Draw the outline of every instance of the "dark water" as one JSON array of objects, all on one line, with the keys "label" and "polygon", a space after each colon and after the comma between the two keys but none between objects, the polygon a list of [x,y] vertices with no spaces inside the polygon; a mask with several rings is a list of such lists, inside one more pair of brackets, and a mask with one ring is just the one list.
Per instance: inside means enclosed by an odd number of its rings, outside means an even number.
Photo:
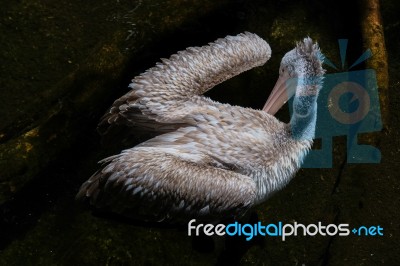
[{"label": "dark water", "polygon": [[[140,223],[95,211],[75,202],[74,197],[81,184],[97,169],[97,161],[126,147],[126,143],[102,143],[95,129],[100,117],[115,99],[125,93],[130,79],[152,66],[161,58],[190,46],[200,46],[221,37],[247,31],[254,32],[268,41],[274,54],[267,65],[243,74],[218,86],[208,94],[213,100],[260,109],[276,80],[280,59],[297,41],[308,35],[318,40],[325,55],[337,65],[340,61],[337,39],[349,39],[346,62],[354,62],[363,52],[358,3],[342,1],[196,1],[51,1],[1,1],[0,17],[0,265],[168,265],[179,264],[210,265],[227,263],[248,265],[399,265],[400,215],[400,186],[397,161],[400,154],[399,115],[400,64],[399,5],[396,1],[381,1],[389,64],[390,119],[384,131],[371,134],[382,154],[381,164],[346,164],[346,137],[333,137],[333,167],[326,169],[302,169],[285,189],[254,210],[249,219],[266,223],[330,223],[384,227],[384,236],[313,237],[307,236],[292,237],[284,241],[276,237],[258,237],[248,243],[242,238],[195,238],[187,236],[187,227]],[[287,109],[277,113],[280,120],[289,121]],[[371,136],[360,136],[360,143],[367,144]]]}]

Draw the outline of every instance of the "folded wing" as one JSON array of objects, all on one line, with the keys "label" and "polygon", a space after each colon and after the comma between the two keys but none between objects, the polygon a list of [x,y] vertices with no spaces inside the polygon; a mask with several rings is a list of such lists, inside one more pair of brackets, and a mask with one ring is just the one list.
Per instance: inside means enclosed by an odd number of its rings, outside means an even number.
[{"label": "folded wing", "polygon": [[[144,148],[134,148],[124,151],[120,154],[109,158],[104,161],[107,165],[83,184],[77,196],[78,199],[89,199],[92,204],[100,208],[113,211],[131,217],[143,220],[158,221],[172,218],[178,220],[193,217],[210,220],[215,218],[238,216],[243,214],[249,207],[253,205],[256,197],[256,186],[253,180],[247,176],[215,166],[212,158],[203,157],[194,162],[177,155],[171,150]],[[196,157],[191,155],[192,160]]]}]

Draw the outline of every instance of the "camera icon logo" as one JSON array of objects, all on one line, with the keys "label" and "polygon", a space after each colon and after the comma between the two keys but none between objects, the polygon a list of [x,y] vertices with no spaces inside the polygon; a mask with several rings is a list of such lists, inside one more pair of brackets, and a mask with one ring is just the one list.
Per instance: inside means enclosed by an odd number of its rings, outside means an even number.
[{"label": "camera icon logo", "polygon": [[[315,133],[315,138],[321,140],[321,149],[317,150],[311,150],[305,159],[302,168],[332,168],[332,138],[336,136],[347,136],[347,163],[380,163],[381,159],[381,154],[379,149],[371,145],[366,145],[358,144],[358,134],[362,133],[375,132],[380,131],[382,127],[376,72],[372,69],[368,69],[351,71],[352,68],[371,57],[372,54],[369,48],[356,62],[349,67],[348,71],[324,75],[324,84],[319,93],[317,115],[317,121]],[[347,43],[347,39],[340,39],[339,43],[342,66],[343,70],[346,55]],[[323,62],[337,70],[339,69],[326,58]],[[290,114],[293,115],[293,99],[289,101]]]}]

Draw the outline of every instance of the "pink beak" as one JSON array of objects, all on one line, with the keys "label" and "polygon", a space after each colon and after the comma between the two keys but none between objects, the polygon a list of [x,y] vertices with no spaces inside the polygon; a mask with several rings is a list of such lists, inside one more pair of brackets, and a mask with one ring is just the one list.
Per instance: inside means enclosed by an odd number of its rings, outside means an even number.
[{"label": "pink beak", "polygon": [[296,82],[297,82],[295,78],[290,78],[288,72],[283,72],[279,77],[269,97],[262,110],[272,115],[273,115],[295,94],[296,86]]}]

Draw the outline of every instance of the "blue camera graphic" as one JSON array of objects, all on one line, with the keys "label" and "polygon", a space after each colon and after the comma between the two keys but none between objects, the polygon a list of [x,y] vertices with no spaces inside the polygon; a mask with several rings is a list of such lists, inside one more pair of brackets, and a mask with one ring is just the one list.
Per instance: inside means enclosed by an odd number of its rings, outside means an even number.
[{"label": "blue camera graphic", "polygon": [[[324,75],[324,84],[319,93],[317,115],[317,124],[315,132],[315,139],[321,138],[321,149],[317,150],[311,150],[305,160],[302,166],[304,168],[332,168],[332,138],[335,136],[347,136],[347,163],[380,163],[381,159],[381,155],[380,150],[371,145],[364,145],[358,144],[358,134],[363,133],[380,131],[382,128],[378,89],[375,69],[366,69],[365,70],[349,71]],[[339,40],[340,53],[342,61],[342,68],[344,68],[344,62],[346,54],[347,44],[347,40]],[[349,69],[362,62],[372,56],[370,50],[367,50]],[[289,106],[290,114],[293,115],[293,97],[289,102]],[[336,69],[338,68],[325,58],[324,63]]]}]

